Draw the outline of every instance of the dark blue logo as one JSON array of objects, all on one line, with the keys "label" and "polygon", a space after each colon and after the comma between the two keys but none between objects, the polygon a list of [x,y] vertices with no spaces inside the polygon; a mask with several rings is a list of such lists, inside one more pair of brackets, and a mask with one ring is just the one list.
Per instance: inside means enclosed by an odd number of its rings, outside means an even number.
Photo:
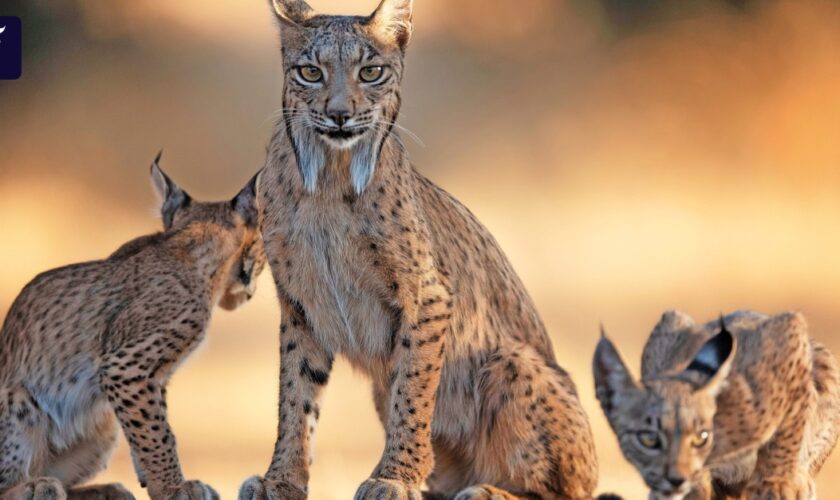
[{"label": "dark blue logo", "polygon": [[22,71],[22,27],[20,18],[15,16],[0,16],[0,79],[9,80],[14,80],[20,78]]}]

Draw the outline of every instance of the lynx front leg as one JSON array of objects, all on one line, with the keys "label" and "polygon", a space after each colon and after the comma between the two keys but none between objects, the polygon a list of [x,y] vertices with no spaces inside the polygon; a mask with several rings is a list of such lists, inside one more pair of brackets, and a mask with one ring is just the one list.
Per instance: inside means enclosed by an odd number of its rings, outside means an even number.
[{"label": "lynx front leg", "polygon": [[111,404],[125,434],[147,483],[148,494],[152,499],[207,500],[217,500],[219,495],[212,488],[198,481],[185,481],[177,455],[175,438],[167,420],[165,394],[162,383],[153,376],[154,367],[165,361],[166,353],[157,352],[149,345],[139,345],[135,347],[121,349],[106,358],[101,370],[101,385]]},{"label": "lynx front leg", "polygon": [[319,400],[321,392],[328,380],[334,357],[315,341],[302,307],[281,297],[281,334],[280,409],[278,435],[271,464],[264,478],[252,477],[241,486],[239,500],[293,500],[306,498],[314,428],[319,415]]},{"label": "lynx front leg", "polygon": [[815,497],[814,485],[806,465],[799,462],[800,450],[803,442],[805,427],[799,420],[796,414],[789,414],[771,441],[759,450],[756,470],[744,493],[744,499],[749,500],[809,500]]},{"label": "lynx front leg", "polygon": [[360,486],[355,496],[356,500],[370,500],[383,498],[402,499],[421,499],[420,486],[433,469],[433,456],[431,440],[431,424],[443,360],[444,340],[449,327],[451,305],[445,288],[435,279],[424,281],[419,300],[402,300],[404,304],[401,327],[394,341],[391,365],[391,386],[387,409],[386,432],[386,445],[382,458],[370,478]]}]

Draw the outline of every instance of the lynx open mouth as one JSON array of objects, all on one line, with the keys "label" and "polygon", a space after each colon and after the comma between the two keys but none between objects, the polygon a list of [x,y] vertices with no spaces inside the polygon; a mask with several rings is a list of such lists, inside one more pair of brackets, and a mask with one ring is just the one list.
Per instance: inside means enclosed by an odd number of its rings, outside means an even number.
[{"label": "lynx open mouth", "polygon": [[367,130],[363,128],[343,129],[339,128],[331,129],[324,129],[321,128],[317,129],[318,133],[335,141],[345,141],[353,139],[363,134]]}]

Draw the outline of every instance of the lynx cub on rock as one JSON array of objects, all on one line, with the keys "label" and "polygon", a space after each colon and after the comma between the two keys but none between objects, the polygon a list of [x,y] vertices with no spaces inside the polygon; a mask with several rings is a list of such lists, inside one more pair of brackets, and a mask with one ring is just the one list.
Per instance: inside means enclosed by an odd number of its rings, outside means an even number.
[{"label": "lynx cub on rock", "polygon": [[313,435],[320,411],[319,399],[336,356],[342,355],[372,379],[375,404],[387,438],[380,462],[357,491],[357,500],[419,499],[422,483],[448,498],[475,499],[533,497],[575,499],[590,498],[597,481],[597,463],[590,428],[571,378],[556,362],[550,339],[529,295],[496,241],[469,210],[411,166],[395,132],[406,46],[412,32],[410,0],[384,0],[371,16],[316,16],[303,0],[274,0],[274,9],[280,23],[284,74],[283,118],[275,129],[259,191],[263,234],[282,312],[279,429],[273,459],[265,476],[248,479],[240,490],[240,499],[295,499],[307,496]]},{"label": "lynx cub on rock", "polygon": [[706,499],[745,498],[749,500],[804,500],[816,497],[813,480],[836,443],[840,416],[840,394],[837,362],[825,347],[809,338],[805,319],[799,314],[788,313],[772,317],[741,311],[699,327],[685,314],[668,311],[656,326],[643,351],[641,383],[636,383],[611,342],[603,336],[593,359],[597,396],[626,457],[638,470],[651,490],[650,499]]},{"label": "lynx cub on rock", "polygon": [[160,170],[157,159],[151,169],[153,184],[161,198],[165,231],[133,240],[106,259],[64,267],[41,274],[28,284],[13,303],[0,333],[0,499],[5,500],[123,499],[134,497],[120,485],[76,487],[106,467],[121,425],[130,445],[138,476],[152,499],[174,498],[187,500],[219,498],[213,489],[197,481],[184,481],[173,435],[166,418],[166,383],[179,364],[202,340],[214,305],[232,309],[247,300],[254,291],[254,279],[265,264],[257,223],[254,180],[231,201],[215,203],[195,202]]}]

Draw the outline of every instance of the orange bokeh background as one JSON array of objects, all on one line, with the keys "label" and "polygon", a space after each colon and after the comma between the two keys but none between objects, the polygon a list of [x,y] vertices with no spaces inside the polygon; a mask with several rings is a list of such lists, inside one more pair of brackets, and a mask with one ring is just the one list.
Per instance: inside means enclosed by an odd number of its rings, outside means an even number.
[{"label": "orange bokeh background", "polygon": [[[408,57],[401,122],[422,140],[403,137],[418,168],[469,206],[497,237],[534,297],[552,335],[558,359],[573,375],[594,428],[601,465],[600,491],[615,491],[632,500],[647,495],[638,474],[624,461],[595,400],[589,364],[601,320],[635,368],[646,336],[664,309],[679,308],[703,320],[740,307],[764,311],[801,310],[809,318],[814,336],[840,352],[840,2],[825,0],[626,2],[583,0],[534,0],[511,2],[423,0],[416,2],[415,35]],[[146,169],[160,147],[165,147],[163,167],[196,198],[229,198],[260,167],[280,97],[279,41],[269,8],[263,0],[132,0],[10,0],[0,7],[0,15],[21,15],[26,35],[23,79],[0,83],[0,284],[0,314],[4,315],[18,291],[38,272],[64,264],[103,257],[129,238],[158,229]],[[234,498],[242,479],[266,469],[275,439],[278,377],[278,313],[268,272],[255,299],[236,313],[216,313],[205,345],[176,373],[170,388],[170,412],[185,472],[215,485],[225,498]],[[347,499],[375,466],[384,434],[374,414],[368,382],[339,362],[326,392],[311,483],[312,499]],[[124,441],[102,480],[121,480],[142,499]],[[319,12],[360,14],[372,11],[377,0],[310,0]],[[820,499],[840,498],[831,478],[840,472],[840,452],[828,462],[818,482]]]}]

